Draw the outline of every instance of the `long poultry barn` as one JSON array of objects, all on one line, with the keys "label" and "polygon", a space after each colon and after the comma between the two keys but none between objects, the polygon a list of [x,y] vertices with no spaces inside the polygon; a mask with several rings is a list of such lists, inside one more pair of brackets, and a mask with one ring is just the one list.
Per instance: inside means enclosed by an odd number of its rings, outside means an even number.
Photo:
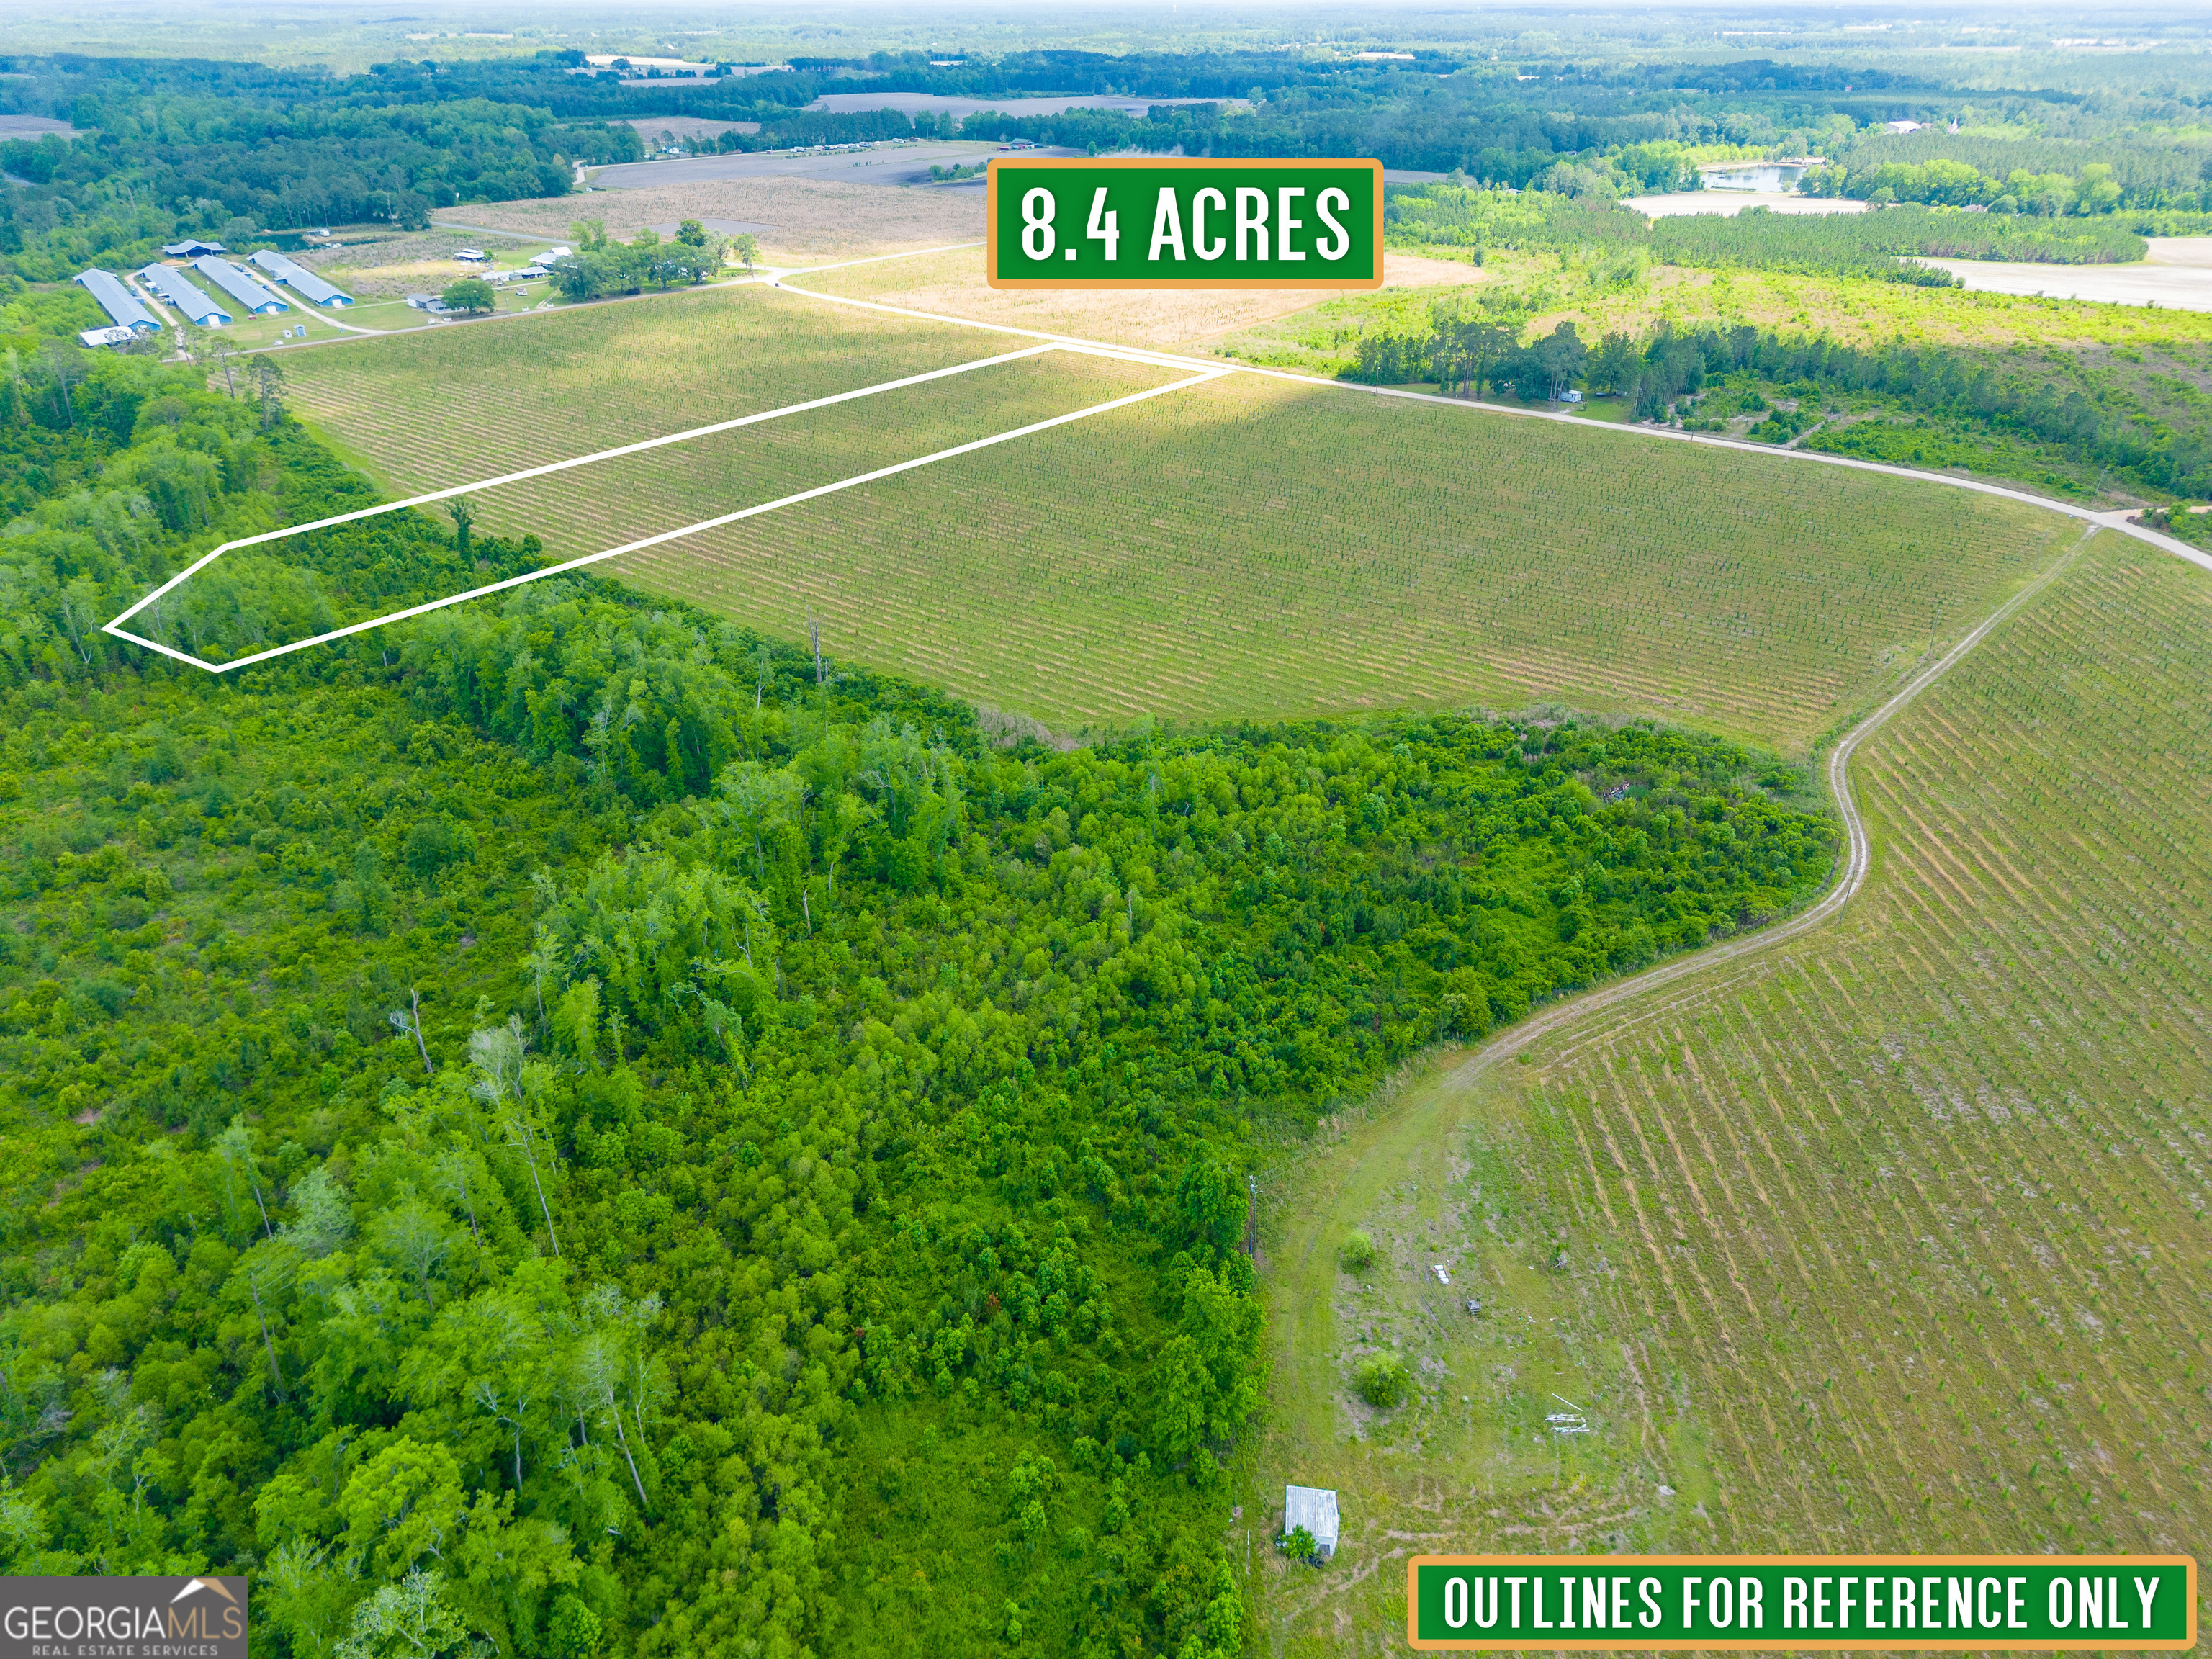
[{"label": "long poultry barn", "polygon": [[112,325],[138,334],[159,331],[161,324],[113,272],[91,268],[78,274],[73,280],[85,288],[110,319]]},{"label": "long poultry barn", "polygon": [[253,280],[242,268],[224,258],[207,255],[193,261],[193,269],[253,314],[274,314],[289,310],[287,302]]},{"label": "long poultry barn", "polygon": [[202,327],[227,325],[234,320],[230,313],[175,267],[155,262],[136,273],[137,279],[167,303],[177,308],[191,323]]},{"label": "long poultry barn", "polygon": [[316,273],[274,250],[263,250],[251,255],[251,263],[276,282],[283,284],[305,301],[326,308],[339,308],[352,306],[355,299]]}]

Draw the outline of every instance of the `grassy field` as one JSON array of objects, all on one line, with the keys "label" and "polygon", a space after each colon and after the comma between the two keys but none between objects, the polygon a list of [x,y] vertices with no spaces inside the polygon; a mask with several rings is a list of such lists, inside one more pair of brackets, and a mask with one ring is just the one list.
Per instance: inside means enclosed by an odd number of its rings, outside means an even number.
[{"label": "grassy field", "polygon": [[397,492],[437,489],[1007,350],[981,334],[853,311],[825,313],[757,287],[737,286],[569,308],[500,324],[459,325],[282,356],[289,404]]},{"label": "grassy field", "polygon": [[[1092,356],[1054,354],[1052,359],[1007,362],[742,428],[470,494],[476,533],[515,538],[537,532],[543,544],[537,564],[572,560],[744,507],[760,504],[1153,387],[1176,378],[1172,369]],[[356,592],[340,563],[347,556],[313,533],[236,552],[183,583],[172,605],[192,607],[198,589],[264,580],[248,564],[268,556],[324,573],[325,606],[288,605],[271,593],[258,606],[262,625],[240,643],[259,649],[389,613],[406,604],[459,592],[492,576],[468,577],[459,568],[427,590],[397,592],[377,579]],[[775,616],[772,626],[787,635],[802,634],[807,613],[802,606]],[[661,550],[679,563],[696,556],[691,541],[678,539]],[[422,510],[443,530],[447,508],[434,505]],[[217,615],[224,607],[211,592],[199,608]],[[480,465],[508,464],[479,455]]]},{"label": "grassy field", "polygon": [[[477,526],[494,534],[540,534],[549,559],[564,560],[992,434],[1176,378],[1173,370],[1086,356],[1054,354],[1048,362],[1028,359],[1002,363],[781,419],[471,494]],[[516,432],[471,453],[470,462],[495,472],[528,465],[538,458],[528,436]],[[708,418],[725,420],[746,410],[735,401]],[[690,557],[689,544],[677,544],[669,556]],[[620,444],[629,434],[611,431],[602,441]]]},{"label": "grassy field", "polygon": [[[957,317],[1158,349],[1198,353],[1279,318],[1312,311],[1315,295],[1309,290],[1150,291],[1124,294],[1108,291],[998,291],[987,286],[983,248],[969,248],[824,271],[793,281],[793,286]],[[1438,259],[1392,252],[1385,258],[1385,288],[1358,298],[1370,313],[1378,304],[1410,307],[1425,320],[1430,300],[1449,289],[1469,286],[1483,275],[1462,260]]]},{"label": "grassy field", "polygon": [[1239,376],[944,466],[623,562],[625,576],[759,626],[811,609],[838,650],[1074,730],[1153,715],[1182,720],[1414,705],[1516,707],[1553,699],[1588,708],[1650,712],[1800,749],[2042,564],[2066,531],[2047,514],[1919,485],[1804,466],[1778,492],[1771,460]]},{"label": "grassy field", "polygon": [[[1517,707],[1543,700],[1663,715],[1800,750],[2040,568],[2068,532],[2048,514],[1917,483],[1240,375],[620,562],[628,579],[787,635],[811,611],[838,653],[932,680],[1066,729],[1124,722],[1418,705]],[[1007,349],[1007,337],[833,307],[760,289],[736,289],[300,354],[285,361],[295,406],[395,490],[428,489]],[[739,462],[829,427],[811,424],[602,477],[584,471],[480,503],[486,530],[534,529],[554,551],[589,550],[761,497]],[[974,399],[948,429],[1002,429],[1033,417],[1029,404],[991,404],[996,380],[952,381],[924,402],[939,411]],[[931,435],[875,445],[869,422],[896,431],[888,404],[844,420],[851,471],[939,446]],[[1103,388],[1113,377],[1056,356],[1054,371]],[[455,388],[509,387],[495,402]]]},{"label": "grassy field", "polygon": [[[1564,262],[1553,254],[1488,250],[1480,274],[1482,294],[1524,331],[1547,333],[1561,321],[1572,321],[1584,340],[1595,341],[1610,331],[1644,337],[1663,322],[1681,330],[1745,324],[1788,335],[1821,334],[1861,347],[1892,343],[2027,350],[2165,350],[2199,357],[2212,342],[2212,313],[1908,286],[1854,276]],[[1353,362],[1358,332],[1426,327],[1426,305],[1441,287],[1415,294],[1389,290],[1346,296],[1260,319],[1218,337],[1216,348],[1249,361],[1331,375]],[[1466,252],[1425,249],[1422,264],[1441,266]]]},{"label": "grassy field", "polygon": [[[2211,581],[2159,552],[2108,535],[1863,750],[1854,772],[1876,845],[1870,886],[1842,917],[1768,957],[1717,967],[1558,1033],[1470,1085],[1445,1054],[1278,1176],[1263,1231],[1277,1357],[1272,1419],[1244,1498],[1264,1650],[1283,1656],[1397,1652],[1403,1638],[1403,1558],[1419,1551],[2185,1552],[2212,1534],[2205,1434],[2207,1136],[2212,1130],[2212,919],[2202,875],[2212,854]],[[1348,1542],[1326,1572],[1290,1567],[1264,1545],[1285,1480],[1340,1489]],[[1376,1414],[1348,1392],[1351,1366],[1376,1348],[1407,1355],[1421,1385],[1412,1404]],[[1364,1276],[1340,1272],[1334,1252],[1354,1225],[1372,1234],[1378,1259]],[[1562,1441],[1544,1427],[1559,1395],[1586,1410],[1594,1433]]]}]

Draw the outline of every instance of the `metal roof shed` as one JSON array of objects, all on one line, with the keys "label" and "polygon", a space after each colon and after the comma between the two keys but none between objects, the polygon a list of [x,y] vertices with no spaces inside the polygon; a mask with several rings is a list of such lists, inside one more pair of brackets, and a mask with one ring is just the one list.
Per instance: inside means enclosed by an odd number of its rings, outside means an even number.
[{"label": "metal roof shed", "polygon": [[1337,1546],[1339,1532],[1338,1496],[1334,1490],[1291,1486],[1285,1486],[1284,1532],[1286,1536],[1302,1525],[1316,1539],[1318,1558],[1325,1561],[1334,1556]]},{"label": "metal roof shed", "polygon": [[195,259],[192,268],[252,312],[258,314],[271,314],[289,310],[288,303],[253,281],[240,267],[218,257],[208,256]]},{"label": "metal roof shed", "polygon": [[83,286],[110,318],[113,325],[139,333],[159,331],[160,324],[115,274],[103,270],[91,269],[80,273],[72,280]]},{"label": "metal roof shed", "polygon": [[193,240],[181,241],[164,246],[161,251],[165,256],[174,258],[189,258],[206,254],[221,254],[227,252],[225,246],[218,242]]},{"label": "metal roof shed", "polygon": [[137,279],[177,308],[191,322],[201,326],[227,325],[234,320],[230,314],[175,268],[156,263],[136,272]]},{"label": "metal roof shed", "polygon": [[252,262],[276,281],[289,286],[304,299],[320,306],[340,308],[355,303],[352,296],[340,290],[317,274],[281,253],[264,249],[252,255]]}]

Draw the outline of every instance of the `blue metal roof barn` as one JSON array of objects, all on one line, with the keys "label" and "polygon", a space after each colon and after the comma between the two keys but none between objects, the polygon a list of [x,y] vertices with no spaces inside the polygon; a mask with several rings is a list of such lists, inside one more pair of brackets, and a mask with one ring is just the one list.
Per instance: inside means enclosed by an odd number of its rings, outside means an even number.
[{"label": "blue metal roof barn", "polygon": [[274,250],[263,250],[251,256],[251,262],[276,282],[287,285],[304,299],[321,307],[339,307],[353,305],[354,299],[315,273]]},{"label": "blue metal roof barn", "polygon": [[288,303],[256,283],[241,268],[226,259],[208,255],[193,261],[193,269],[255,314],[271,314],[289,310]]},{"label": "blue metal roof barn", "polygon": [[158,331],[161,325],[114,273],[94,268],[81,272],[73,280],[85,288],[111,319],[113,325],[141,333]]},{"label": "blue metal roof barn", "polygon": [[163,300],[175,307],[193,324],[202,326],[224,325],[233,322],[233,316],[190,281],[176,268],[155,263],[138,271],[135,276]]}]

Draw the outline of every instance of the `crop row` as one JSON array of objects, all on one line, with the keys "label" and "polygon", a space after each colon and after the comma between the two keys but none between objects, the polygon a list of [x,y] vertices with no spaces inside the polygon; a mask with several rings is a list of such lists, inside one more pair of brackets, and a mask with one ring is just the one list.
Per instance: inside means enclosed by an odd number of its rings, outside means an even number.
[{"label": "crop row", "polygon": [[[479,535],[539,535],[547,561],[587,556],[626,542],[999,433],[1162,383],[1172,371],[1096,358],[1055,356],[1004,364],[765,423],[471,494],[475,529]],[[337,623],[357,620],[391,608],[379,599],[331,593]],[[803,623],[804,609],[776,617],[777,629],[793,633]],[[386,428],[356,426],[349,435],[387,436]]]},{"label": "crop row", "polygon": [[2199,690],[2212,664],[2212,587],[2161,554],[2106,544],[1869,746],[1859,777],[1881,846],[1875,882],[1859,907],[1773,963],[1620,1019],[1546,1060],[1542,1104],[1571,1138],[1577,1219],[1619,1271],[1589,1292],[1615,1340],[1646,1345],[1710,1450],[1720,1489],[1710,1542],[1720,1549],[2183,1550],[2212,1525],[2201,1413],[2207,1341],[2208,1103],[2212,1097],[2212,918],[2201,875],[2212,852],[2212,729]]},{"label": "crop row", "polygon": [[451,327],[284,358],[287,397],[298,410],[370,462],[393,487],[411,491],[441,488],[981,357],[1007,349],[969,331],[823,306],[749,287],[587,307],[501,324]]},{"label": "crop row", "polygon": [[1672,714],[1789,744],[1802,742],[1963,625],[2056,550],[2057,521],[2031,511],[1908,483],[1363,398],[1240,377],[643,557],[633,578],[767,627],[799,605],[825,617],[841,650],[1068,723],[1475,701],[1512,706],[1547,699]]}]

